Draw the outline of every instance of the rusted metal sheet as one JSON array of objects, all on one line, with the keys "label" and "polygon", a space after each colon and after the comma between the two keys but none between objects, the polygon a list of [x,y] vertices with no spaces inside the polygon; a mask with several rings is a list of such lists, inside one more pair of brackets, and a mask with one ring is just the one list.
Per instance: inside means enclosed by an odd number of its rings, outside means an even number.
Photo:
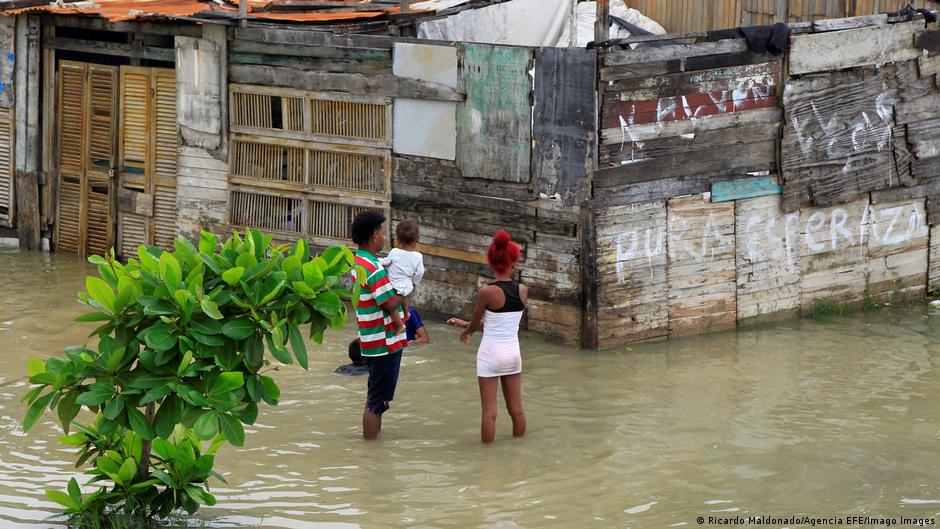
[{"label": "rusted metal sheet", "polygon": [[457,108],[457,141],[456,163],[466,177],[492,179],[516,182],[528,182],[530,177],[531,139],[531,112],[530,95],[532,83],[529,73],[533,57],[531,49],[464,43],[457,48],[461,59],[460,85],[467,95],[466,101]]},{"label": "rusted metal sheet", "polygon": [[535,84],[533,131],[534,148],[532,173],[536,184],[536,191],[551,196],[557,195],[567,204],[577,204],[590,192],[589,181],[595,142],[595,91],[596,51],[573,48],[543,48],[537,52],[535,60]]}]

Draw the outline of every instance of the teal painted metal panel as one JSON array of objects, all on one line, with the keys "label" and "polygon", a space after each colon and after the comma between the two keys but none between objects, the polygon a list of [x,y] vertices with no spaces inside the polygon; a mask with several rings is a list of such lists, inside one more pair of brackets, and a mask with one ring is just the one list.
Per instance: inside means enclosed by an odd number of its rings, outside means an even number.
[{"label": "teal painted metal panel", "polygon": [[529,49],[480,44],[461,43],[458,48],[460,89],[466,93],[466,100],[457,107],[457,140],[456,163],[465,177],[520,182],[529,182],[532,146],[532,111],[530,97],[532,82],[529,72],[533,59],[533,51]]},{"label": "teal painted metal panel", "polygon": [[712,183],[711,192],[711,202],[725,202],[734,200],[778,194],[782,194],[782,186],[778,184],[775,177],[771,176],[761,176],[732,181]]}]

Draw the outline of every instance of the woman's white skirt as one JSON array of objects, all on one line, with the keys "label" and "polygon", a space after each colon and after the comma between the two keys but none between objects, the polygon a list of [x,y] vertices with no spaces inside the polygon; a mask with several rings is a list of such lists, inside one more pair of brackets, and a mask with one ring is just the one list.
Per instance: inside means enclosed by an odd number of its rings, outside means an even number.
[{"label": "woman's white skirt", "polygon": [[516,336],[504,338],[489,337],[484,333],[477,354],[477,377],[495,377],[512,375],[522,372],[522,362],[519,342]]}]

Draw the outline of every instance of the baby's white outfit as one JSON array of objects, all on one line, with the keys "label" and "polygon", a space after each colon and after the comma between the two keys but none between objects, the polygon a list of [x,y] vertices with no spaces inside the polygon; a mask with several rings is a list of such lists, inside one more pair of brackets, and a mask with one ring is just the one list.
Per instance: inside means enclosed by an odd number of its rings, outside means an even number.
[{"label": "baby's white outfit", "polygon": [[380,263],[387,269],[390,282],[397,293],[403,296],[408,296],[413,292],[414,288],[422,279],[425,271],[422,253],[415,251],[408,251],[397,248],[393,248],[386,257],[379,259]]}]

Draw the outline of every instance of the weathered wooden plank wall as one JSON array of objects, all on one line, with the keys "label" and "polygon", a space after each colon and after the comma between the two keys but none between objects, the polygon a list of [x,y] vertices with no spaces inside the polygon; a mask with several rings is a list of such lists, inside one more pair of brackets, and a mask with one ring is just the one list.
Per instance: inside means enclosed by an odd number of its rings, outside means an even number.
[{"label": "weathered wooden plank wall", "polygon": [[228,39],[224,27],[210,24],[204,28],[200,38],[179,36],[175,40],[176,52],[181,65],[177,70],[177,108],[180,131],[177,164],[176,204],[178,213],[177,224],[180,233],[194,240],[203,229],[215,232],[227,231],[229,199],[227,152],[228,147],[227,76],[226,68]]},{"label": "weathered wooden plank wall", "polygon": [[594,176],[598,256],[599,339],[601,347],[735,326],[737,321],[810,313],[822,303],[871,304],[921,296],[940,285],[940,245],[936,225],[940,223],[940,99],[936,78],[934,33],[916,22],[889,23],[885,17],[818,25],[813,33],[794,35],[792,52],[783,59],[753,54],[737,40],[605,52],[600,76],[605,90],[600,116],[599,167]]},{"label": "weathered wooden plank wall", "polygon": [[771,24],[778,22],[806,22],[845,17],[858,17],[899,10],[910,3],[915,7],[937,9],[940,3],[932,0],[821,0],[817,1],[795,0],[714,0],[689,2],[685,0],[626,0],[626,4],[658,22],[670,33],[706,31],[744,26]]}]

